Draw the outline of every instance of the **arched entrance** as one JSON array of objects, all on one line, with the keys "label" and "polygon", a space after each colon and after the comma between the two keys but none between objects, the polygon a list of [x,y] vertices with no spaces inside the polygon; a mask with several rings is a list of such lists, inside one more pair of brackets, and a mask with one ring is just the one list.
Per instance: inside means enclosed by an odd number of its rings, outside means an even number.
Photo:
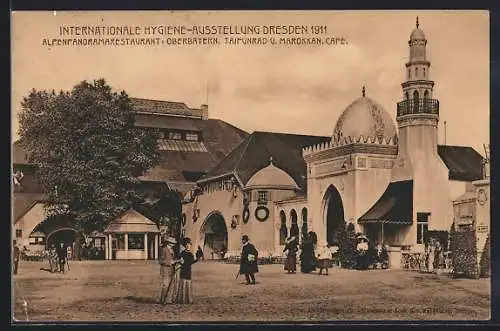
[{"label": "arched entrance", "polygon": [[202,239],[201,242],[203,245],[204,259],[220,259],[224,257],[225,252],[227,252],[228,236],[227,227],[224,219],[222,215],[218,212],[212,212],[207,218],[202,226],[200,235]]},{"label": "arched entrance", "polygon": [[339,192],[334,186],[330,186],[327,191],[325,195],[326,202],[325,206],[326,221],[327,233],[326,239],[329,245],[338,244],[337,233],[336,233],[340,224],[344,221],[344,210],[342,200]]},{"label": "arched entrance", "polygon": [[48,249],[53,245],[57,247],[62,243],[63,243],[65,247],[70,247],[74,250],[73,244],[76,240],[77,230],[69,227],[64,227],[66,228],[61,228],[54,231],[48,234],[46,242]]}]

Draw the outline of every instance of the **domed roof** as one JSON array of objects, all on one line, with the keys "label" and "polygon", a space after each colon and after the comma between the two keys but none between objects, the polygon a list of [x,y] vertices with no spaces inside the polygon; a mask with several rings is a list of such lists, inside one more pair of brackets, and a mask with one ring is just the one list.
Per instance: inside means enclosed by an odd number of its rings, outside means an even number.
[{"label": "domed roof", "polygon": [[373,138],[387,140],[393,138],[397,135],[396,127],[389,113],[379,104],[370,98],[366,97],[363,92],[363,97],[356,100],[347,107],[340,116],[336,124],[333,134],[333,139],[337,140],[350,137],[354,140]]},{"label": "domed roof", "polygon": [[422,40],[426,39],[424,32],[419,28],[415,28],[412,32],[410,36],[410,40]]},{"label": "domed roof", "polygon": [[283,170],[273,165],[272,158],[271,156],[270,163],[267,167],[261,169],[254,174],[249,180],[246,185],[246,188],[269,188],[292,189],[299,189],[299,188],[293,178],[287,173]]},{"label": "domed roof", "polygon": [[410,36],[410,40],[421,40],[425,39],[425,35],[423,31],[419,28],[419,21],[417,16],[416,21],[416,27],[412,32]]}]

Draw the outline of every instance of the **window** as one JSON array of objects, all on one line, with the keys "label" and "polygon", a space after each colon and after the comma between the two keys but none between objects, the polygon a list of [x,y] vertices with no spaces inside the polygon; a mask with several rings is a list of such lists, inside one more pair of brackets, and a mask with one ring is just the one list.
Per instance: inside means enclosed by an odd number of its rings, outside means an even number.
[{"label": "window", "polygon": [[95,238],[94,241],[94,247],[99,248],[101,248],[103,246],[102,243],[102,239],[100,238]]},{"label": "window", "polygon": [[280,245],[283,245],[287,242],[286,241],[288,235],[288,231],[286,225],[286,216],[284,210],[280,211]]},{"label": "window", "polygon": [[168,139],[177,140],[182,140],[182,134],[179,132],[169,132],[168,135]]},{"label": "window", "polygon": [[411,71],[412,70],[408,69],[408,79],[410,79],[411,75]]},{"label": "window", "polygon": [[123,250],[125,249],[125,238],[124,234],[116,234],[116,240],[117,241],[113,240],[113,247],[114,249]]},{"label": "window", "polygon": [[199,139],[198,133],[186,133],[186,140],[191,141],[198,141]]},{"label": "window", "polygon": [[426,74],[426,70],[424,67],[423,69],[423,73],[424,79]]},{"label": "window", "polygon": [[21,238],[22,236],[22,229],[16,229],[16,238]]},{"label": "window", "polygon": [[299,238],[299,228],[297,222],[297,214],[295,210],[293,209],[292,209],[290,214],[291,222],[290,236],[294,236],[297,240],[298,242]]},{"label": "window", "polygon": [[268,200],[268,192],[266,191],[258,191],[258,204],[267,204]]},{"label": "window", "polygon": [[417,244],[424,244],[427,238],[428,226],[428,218],[430,214],[431,213],[417,213]]},{"label": "window", "polygon": [[129,234],[128,237],[128,249],[144,249],[144,234]]},{"label": "window", "polygon": [[415,68],[415,77],[418,78],[418,68]]}]

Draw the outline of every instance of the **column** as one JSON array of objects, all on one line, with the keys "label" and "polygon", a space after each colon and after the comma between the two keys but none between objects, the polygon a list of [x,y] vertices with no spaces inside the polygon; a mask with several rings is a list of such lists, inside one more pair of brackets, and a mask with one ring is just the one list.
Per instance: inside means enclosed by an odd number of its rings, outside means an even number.
[{"label": "column", "polygon": [[109,247],[108,240],[108,236],[106,233],[105,238],[105,244],[104,242],[105,250],[105,260],[108,260],[109,258]]},{"label": "column", "polygon": [[146,232],[144,235],[144,260],[147,260],[148,258],[148,235]]},{"label": "column", "polygon": [[154,243],[154,259],[158,259],[158,253],[159,239],[159,235],[157,234],[155,234]]},{"label": "column", "polygon": [[128,252],[128,233],[126,233],[124,234],[125,248],[125,256],[127,260],[129,259]]},{"label": "column", "polygon": [[112,255],[113,250],[112,241],[112,234],[110,233],[107,235],[109,236],[108,239],[108,246],[109,244],[108,248],[109,260],[112,260],[113,258],[113,253]]}]

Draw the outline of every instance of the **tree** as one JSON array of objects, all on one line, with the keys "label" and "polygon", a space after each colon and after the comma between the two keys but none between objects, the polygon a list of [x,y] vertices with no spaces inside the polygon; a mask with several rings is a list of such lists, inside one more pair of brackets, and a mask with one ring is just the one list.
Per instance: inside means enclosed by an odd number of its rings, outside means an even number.
[{"label": "tree", "polygon": [[347,228],[345,240],[345,250],[344,254],[346,261],[346,267],[351,268],[352,268],[356,267],[357,253],[357,238],[355,230],[354,224],[350,222],[347,226]]},{"label": "tree", "polygon": [[490,268],[491,261],[490,250],[490,236],[488,233],[483,250],[483,252],[481,256],[479,265],[480,273],[480,277],[490,277],[491,273]]},{"label": "tree", "polygon": [[479,276],[478,269],[475,231],[471,229],[458,230],[453,226],[451,229],[451,247],[453,271],[453,276],[456,277],[463,275],[470,278],[476,278]]},{"label": "tree", "polygon": [[47,210],[50,215],[70,215],[86,229],[100,228],[105,223],[129,208],[142,199],[138,192],[139,176],[158,162],[159,156],[155,130],[134,127],[134,110],[125,91],[114,93],[102,78],[91,83],[84,81],[75,86],[71,91],[52,92],[32,90],[23,100],[20,116],[20,141],[27,151],[29,160],[38,166],[37,175],[43,190],[48,195]]}]

